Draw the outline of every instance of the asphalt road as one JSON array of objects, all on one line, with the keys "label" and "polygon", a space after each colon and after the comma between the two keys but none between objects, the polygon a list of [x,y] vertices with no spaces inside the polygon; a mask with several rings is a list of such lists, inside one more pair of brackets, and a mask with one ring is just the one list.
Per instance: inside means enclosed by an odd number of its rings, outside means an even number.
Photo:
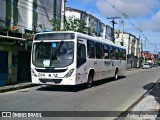
[{"label": "asphalt road", "polygon": [[[131,71],[127,71],[127,76],[123,77],[116,81],[109,79],[102,80],[98,82],[95,82],[93,87],[89,89],[82,88],[81,86],[76,89],[74,89],[71,87],[66,87],[60,86],[62,87],[46,86],[39,86],[20,90],[3,93],[0,94],[0,111],[124,111],[126,110],[143,95],[146,91],[150,89],[155,82],[160,78],[160,67],[156,68],[148,69],[140,69]],[[58,118],[54,117],[49,119],[54,120],[60,119],[58,120],[66,119],[70,120],[71,118],[64,118],[62,117]],[[107,119],[109,118],[102,117],[100,118],[87,118],[92,120],[95,119]],[[78,119],[83,119],[84,118],[80,118],[76,117],[71,119],[76,120]],[[12,120],[15,119],[19,119],[17,118],[12,118]],[[43,118],[44,120],[47,118]]]}]

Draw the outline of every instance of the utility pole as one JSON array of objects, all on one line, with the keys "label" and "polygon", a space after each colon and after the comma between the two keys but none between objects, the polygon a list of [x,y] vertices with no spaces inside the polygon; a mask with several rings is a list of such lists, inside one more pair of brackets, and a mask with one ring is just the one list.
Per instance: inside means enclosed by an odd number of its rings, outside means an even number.
[{"label": "utility pole", "polygon": [[157,60],[157,45],[155,43],[155,57],[156,55],[154,62],[154,64]]},{"label": "utility pole", "polygon": [[64,3],[68,1],[66,0],[62,0],[61,3],[61,17],[60,30],[64,30],[64,25],[65,23],[64,24],[65,20],[65,4],[67,3]]},{"label": "utility pole", "polygon": [[140,53],[141,54],[140,57],[141,55],[140,60],[138,55],[138,59],[139,67],[142,67],[143,59],[143,42],[141,38],[141,32],[142,32],[140,28],[137,28],[137,29],[139,32],[139,41],[142,43],[140,44],[141,46],[140,50],[141,48]]},{"label": "utility pole", "polygon": [[122,21],[122,31],[121,42],[122,47],[124,43],[123,39],[124,27],[124,23],[125,13],[123,13],[122,19],[121,23]]},{"label": "utility pole", "polygon": [[113,32],[113,42],[115,43],[114,30],[114,25],[117,24],[114,20],[122,17],[112,17],[108,18],[107,16],[107,19],[112,19],[111,24],[112,22]]},{"label": "utility pole", "polygon": [[147,39],[146,36],[144,42],[145,50],[146,52],[146,47]]}]

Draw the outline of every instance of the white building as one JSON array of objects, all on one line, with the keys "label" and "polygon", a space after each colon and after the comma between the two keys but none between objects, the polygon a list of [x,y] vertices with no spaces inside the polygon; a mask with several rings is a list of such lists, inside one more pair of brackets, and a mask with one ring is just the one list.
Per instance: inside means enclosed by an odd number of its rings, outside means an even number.
[{"label": "white building", "polygon": [[21,33],[25,33],[25,30],[35,31],[35,30],[39,31],[41,30],[39,26],[40,24],[46,27],[43,27],[50,30],[51,30],[52,27],[50,22],[48,21],[50,20],[53,18],[54,18],[60,21],[60,24],[62,30],[63,28],[64,20],[64,16],[65,0],[1,0],[0,9],[1,7],[0,16],[0,27],[3,28],[8,27],[6,28],[11,28],[12,26],[16,26],[16,29]]},{"label": "white building", "polygon": [[6,16],[6,1],[2,0],[1,0],[0,7],[1,8],[0,13],[0,27],[1,29],[5,28],[5,24]]},{"label": "white building", "polygon": [[126,50],[127,54],[134,54],[132,55],[137,56],[140,51],[140,42],[138,38],[137,38],[133,35],[129,33],[123,33],[123,40],[122,39],[122,33],[117,32],[115,35],[115,43],[121,45],[123,41],[123,45],[124,46],[125,46],[127,50],[127,52]]},{"label": "white building", "polygon": [[126,51],[128,59],[127,58],[128,62],[128,66],[131,67],[137,67],[137,64],[140,64],[138,63],[139,61],[139,57],[140,57],[139,55],[141,46],[140,45],[140,40],[133,35],[129,33],[123,33],[123,41],[122,38],[122,32],[121,34],[118,30],[115,35],[115,43],[118,44],[122,45],[122,43],[125,48],[126,46]]},{"label": "white building", "polygon": [[18,3],[18,25],[20,26],[24,26],[24,28],[22,27],[20,27],[23,32],[24,32],[24,29],[32,30],[41,31],[41,27],[40,29],[39,25],[42,25],[44,29],[51,30],[52,28],[51,23],[49,21],[54,18],[60,21],[61,25],[59,26],[63,27],[64,19],[64,7],[65,1],[63,0],[29,0],[25,1],[23,0],[19,0]]},{"label": "white building", "polygon": [[105,39],[108,39],[113,40],[113,28],[108,25],[103,26],[106,27],[102,30],[104,30],[103,33],[102,37]]},{"label": "white building", "polygon": [[93,33],[96,33],[98,37],[99,36],[103,38],[107,38],[112,40],[113,33],[112,35],[112,28],[110,26],[106,25],[99,20],[99,19],[92,15],[87,13],[84,11],[75,9],[68,7],[65,8],[65,13],[66,19],[70,18],[68,17],[77,18],[81,20],[84,20],[87,25],[85,26],[89,27],[88,32],[88,34],[93,35],[95,34]]}]

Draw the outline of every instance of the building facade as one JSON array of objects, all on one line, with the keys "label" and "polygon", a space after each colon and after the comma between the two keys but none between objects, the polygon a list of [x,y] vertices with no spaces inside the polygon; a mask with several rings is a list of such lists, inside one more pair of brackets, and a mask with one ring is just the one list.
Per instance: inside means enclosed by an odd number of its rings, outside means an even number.
[{"label": "building facade", "polygon": [[51,30],[52,26],[49,20],[53,18],[59,20],[61,24],[60,25],[61,29],[63,29],[64,19],[64,14],[65,0],[12,0],[1,0],[0,9],[1,7],[0,16],[0,86],[11,84],[13,84],[19,82],[31,81],[30,69],[30,65],[31,47],[33,35],[37,32],[39,32],[45,30]]},{"label": "building facade", "polygon": [[115,43],[121,45],[123,44],[124,47],[126,47],[127,58],[127,62],[128,68],[139,67],[140,65],[141,64],[139,59],[140,59],[139,53],[141,52],[140,40],[133,35],[129,33],[123,33],[123,39],[122,37],[122,33],[118,31],[117,31],[115,35],[116,36],[115,41]]},{"label": "building facade", "polygon": [[110,26],[106,25],[97,18],[94,16],[85,12],[85,11],[80,10],[68,7],[65,8],[65,13],[66,19],[69,19],[70,17],[72,18],[76,18],[82,20],[84,20],[86,24],[86,27],[88,27],[88,32],[87,32],[89,35],[98,36],[103,38],[112,40],[113,38],[113,30]]}]

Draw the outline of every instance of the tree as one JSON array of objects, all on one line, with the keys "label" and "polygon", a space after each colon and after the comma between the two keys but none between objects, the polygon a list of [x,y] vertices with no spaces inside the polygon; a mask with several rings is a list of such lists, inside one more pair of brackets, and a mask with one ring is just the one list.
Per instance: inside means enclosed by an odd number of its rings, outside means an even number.
[{"label": "tree", "polygon": [[45,29],[46,31],[46,28],[44,24],[39,24],[40,29],[44,31]]},{"label": "tree", "polygon": [[50,24],[51,22],[52,27],[52,31],[60,31],[60,21],[59,20],[52,18],[54,19],[49,20]]},{"label": "tree", "polygon": [[86,34],[88,34],[88,29],[90,28],[86,27],[86,22],[83,20],[81,20],[77,18],[69,17],[68,20],[65,20],[64,29],[66,31],[71,30],[76,32],[80,32]]},{"label": "tree", "polygon": [[98,36],[98,34],[94,28],[92,31],[92,35]]},{"label": "tree", "polygon": [[[83,20],[81,20],[77,18],[69,17],[66,21],[65,19],[64,28],[63,30],[66,31],[71,31],[80,32],[86,34],[88,34],[89,29],[90,28],[86,26],[86,22]],[[60,31],[61,30],[60,27],[60,21],[56,19],[52,19],[48,22],[50,22],[52,26],[52,30],[55,31]]]}]

